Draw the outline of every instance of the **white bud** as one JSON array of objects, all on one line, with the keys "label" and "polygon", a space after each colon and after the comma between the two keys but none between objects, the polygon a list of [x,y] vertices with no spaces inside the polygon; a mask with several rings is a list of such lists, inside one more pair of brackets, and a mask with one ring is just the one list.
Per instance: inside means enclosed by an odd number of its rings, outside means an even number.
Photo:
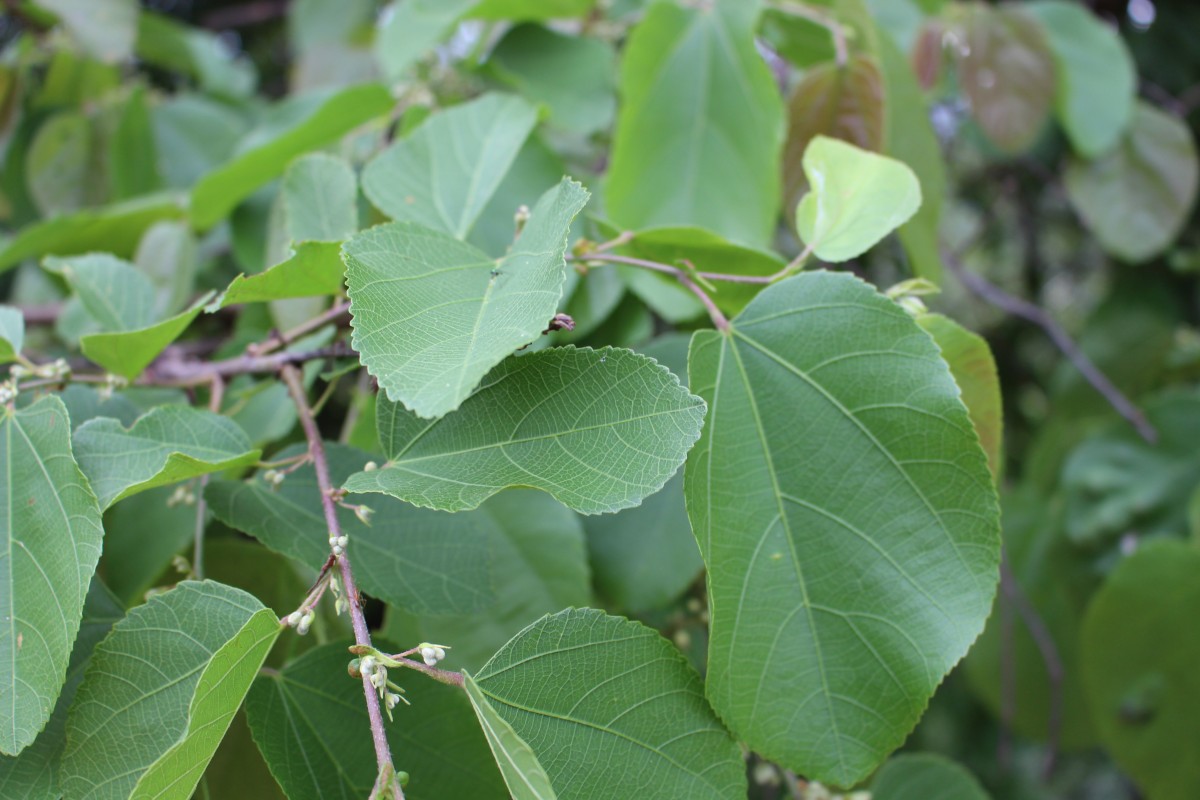
[{"label": "white bud", "polygon": [[339,615],[347,611],[348,611],[348,603],[344,597],[338,597],[335,601],[335,613]]},{"label": "white bud", "polygon": [[337,537],[335,544],[340,547],[345,548],[348,544],[348,537],[344,535]]},{"label": "white bud", "polygon": [[312,624],[315,619],[315,615],[313,611],[309,610],[301,619],[296,627],[299,634],[304,635],[308,632]]},{"label": "white bud", "polygon": [[400,699],[399,695],[391,692],[388,692],[385,696],[386,709],[391,710],[396,706]]},{"label": "white bud", "polygon": [[339,544],[338,537],[334,536],[329,536],[328,542],[331,548]]},{"label": "white bud", "polygon": [[332,552],[334,556],[341,557],[344,553],[344,548],[335,544],[332,548]]},{"label": "white bud", "polygon": [[372,674],[371,679],[373,686],[377,689],[382,689],[387,683],[387,669],[381,665],[378,665]]},{"label": "white bud", "polygon": [[296,627],[300,622],[303,616],[301,612],[297,610],[288,615],[286,619],[286,624],[291,627]]},{"label": "white bud", "polygon": [[428,666],[435,666],[438,660],[435,647],[430,646],[425,646],[420,649],[420,653],[424,662]]},{"label": "white bud", "polygon": [[374,512],[370,507],[363,505],[359,505],[354,508],[356,517],[364,524],[369,526],[371,523],[371,518]]},{"label": "white bud", "polygon": [[369,461],[363,466],[363,471],[368,472],[374,471],[378,469],[377,463],[373,461]]},{"label": "white bud", "polygon": [[361,673],[366,674],[372,674],[377,664],[376,660],[373,656],[369,656],[362,657],[359,668]]},{"label": "white bud", "polygon": [[444,659],[446,654],[442,647],[435,647],[434,652],[437,660],[440,661]]}]

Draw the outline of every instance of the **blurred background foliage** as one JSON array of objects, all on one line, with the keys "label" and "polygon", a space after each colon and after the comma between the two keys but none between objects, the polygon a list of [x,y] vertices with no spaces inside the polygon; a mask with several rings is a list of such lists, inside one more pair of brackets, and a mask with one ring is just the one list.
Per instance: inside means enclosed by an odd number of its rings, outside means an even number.
[{"label": "blurred background foliage", "polygon": [[[941,689],[906,748],[947,755],[970,767],[995,799],[1200,797],[1200,642],[1195,625],[1200,616],[1200,228],[1196,227],[1196,128],[1200,106],[1200,5],[1192,0],[1046,0],[992,4],[976,0],[824,0],[758,3],[726,1],[758,19],[757,50],[776,78],[787,127],[770,167],[787,219],[804,187],[798,159],[810,137],[825,133],[907,160],[923,179],[926,223],[892,238],[849,266],[883,288],[914,275],[941,284],[926,304],[985,336],[996,359],[1003,399],[1003,462],[1000,467],[1008,567],[988,630]],[[624,47],[648,3],[637,0],[510,2],[447,0],[146,0],[4,0],[0,49],[0,290],[36,323],[26,345],[53,353],[52,335],[76,343],[90,320],[30,259],[47,254],[101,248],[132,259],[159,286],[162,312],[281,260],[289,240],[274,181],[219,197],[231,205],[228,222],[187,225],[181,195],[247,150],[305,124],[337,91],[382,80],[399,101],[392,116],[333,145],[356,164],[419,126],[432,112],[497,88],[543,103],[543,118],[471,236],[493,254],[511,240],[513,210],[568,172],[600,190],[588,233],[602,240],[606,189],[628,219],[654,180],[604,187],[629,76]],[[705,633],[699,569],[677,479],[640,510],[588,521],[571,546],[548,541],[509,555],[515,569],[538,574],[538,593],[512,598],[494,638],[507,640],[513,625],[598,594],[605,606],[655,624],[700,663]],[[607,271],[575,276],[566,308],[578,326],[559,340],[637,346],[684,374],[685,336],[703,315],[694,298],[650,274]],[[709,245],[673,240],[670,229],[636,243],[634,254],[667,261],[688,256],[718,271],[732,258],[770,272],[800,247],[788,222],[765,238],[727,213],[715,219]],[[191,532],[148,549],[137,532],[149,513],[165,528],[177,510],[149,493],[113,512],[108,550],[139,567],[111,575],[110,586],[129,602],[171,576],[171,558],[187,547]],[[275,384],[243,378],[229,387],[226,411],[263,443],[280,441],[292,428]],[[306,299],[201,320],[196,340],[232,335],[225,353],[315,313]],[[345,384],[328,401],[345,410],[342,440],[375,451],[369,398]],[[253,748],[227,744],[210,769],[208,796],[221,797],[231,774],[265,775]],[[1112,384],[1107,399],[1047,332],[1069,338]],[[231,583],[298,581],[274,556],[252,575],[218,575]],[[763,764],[753,790],[763,798],[787,796],[780,773]],[[394,639],[418,634],[421,621],[393,613],[385,624]],[[1120,414],[1111,401],[1119,393],[1140,410]],[[651,580],[630,565],[667,564]],[[116,398],[136,412],[137,392]],[[668,90],[687,92],[687,74]]]}]

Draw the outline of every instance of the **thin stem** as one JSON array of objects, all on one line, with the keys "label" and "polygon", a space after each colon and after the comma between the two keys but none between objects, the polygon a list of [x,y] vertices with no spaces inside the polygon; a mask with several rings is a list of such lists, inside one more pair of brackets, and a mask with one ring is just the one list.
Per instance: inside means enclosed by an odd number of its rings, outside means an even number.
[{"label": "thin stem", "polygon": [[[342,534],[324,444],[307,399],[300,370],[291,363],[285,363],[280,370],[281,377],[287,386],[297,410],[313,462],[325,518],[330,536],[339,538]],[[379,698],[368,674],[363,673],[362,680],[378,768],[379,775],[394,775],[394,767],[384,725]],[[344,553],[335,559],[341,574],[356,644],[371,647],[371,641],[361,604],[361,598],[354,579],[348,555]],[[394,799],[403,800],[403,792],[397,781],[392,781]]]},{"label": "thin stem", "polygon": [[257,356],[249,354],[216,362],[164,359],[154,364],[138,383],[153,385],[194,386],[211,382],[214,376],[227,377],[241,374],[268,373],[279,371],[282,367],[320,359],[354,356],[354,351],[345,344],[337,344],[304,351],[289,351]]},{"label": "thin stem", "polygon": [[1043,779],[1050,779],[1055,767],[1061,734],[1063,714],[1063,692],[1064,668],[1056,643],[1044,620],[1023,590],[1006,557],[1001,560],[1001,576],[1012,603],[1038,649],[1046,670],[1049,687],[1049,702],[1047,728],[1047,747],[1043,768]]},{"label": "thin stem", "polygon": [[966,268],[954,253],[944,250],[942,254],[944,262],[966,288],[990,304],[1000,309],[1040,327],[1064,355],[1093,387],[1147,442],[1154,443],[1157,439],[1157,431],[1140,411],[1098,368],[1057,322],[1046,312],[1035,304],[1012,295]]},{"label": "thin stem", "polygon": [[[204,475],[199,479],[194,536],[194,543],[192,563],[194,576],[198,579],[203,579],[204,537],[207,519],[207,506],[204,493],[209,481],[209,475]],[[219,375],[214,375],[211,380],[209,406],[212,413],[219,414],[223,403],[225,382]]]},{"label": "thin stem", "polygon": [[247,354],[253,356],[261,356],[274,351],[295,341],[305,335],[320,328],[329,323],[338,321],[349,312],[350,305],[349,301],[345,301],[285,332],[275,332],[262,342],[253,344],[246,348]]},{"label": "thin stem", "polygon": [[[687,275],[686,271],[670,265],[643,259],[606,253],[591,252],[587,254],[578,256],[567,256],[568,260],[586,262],[603,262],[623,264],[637,267],[675,276],[682,274]],[[768,284],[775,280],[778,274],[769,276],[739,275],[711,272],[697,271],[695,275],[708,280],[748,284]]]},{"label": "thin stem", "polygon": [[[568,256],[568,260],[585,261],[591,260],[624,264],[671,275],[700,299],[716,328],[725,331],[729,329],[729,321],[703,289],[695,283],[686,271],[666,264],[637,258],[608,254],[600,254],[593,259],[591,255],[577,256]],[[731,278],[736,280],[737,276],[723,276],[719,274],[698,273],[701,277],[718,279]],[[763,281],[755,280],[750,282],[758,283]]]},{"label": "thin stem", "polygon": [[769,5],[784,13],[804,19],[826,29],[830,34],[834,46],[836,62],[839,66],[845,66],[848,62],[849,57],[846,37],[842,26],[835,20],[818,10],[804,4],[787,0],[776,0]]},{"label": "thin stem", "polygon": [[462,688],[464,684],[464,679],[461,673],[432,667],[420,662],[407,658],[402,655],[390,656],[406,667],[422,673],[442,683]]}]

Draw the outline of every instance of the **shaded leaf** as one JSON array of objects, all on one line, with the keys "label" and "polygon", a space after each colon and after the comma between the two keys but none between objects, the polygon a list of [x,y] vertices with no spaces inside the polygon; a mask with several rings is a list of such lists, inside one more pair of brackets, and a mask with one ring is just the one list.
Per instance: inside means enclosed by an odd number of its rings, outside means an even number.
[{"label": "shaded leaf", "polygon": [[1181,121],[1144,103],[1139,103],[1135,109],[1131,126],[1115,150],[1093,161],[1071,160],[1064,175],[1067,196],[1088,229],[1108,253],[1131,263],[1146,261],[1169,247],[1181,231],[1195,200],[1200,172],[1195,143],[1189,128]]},{"label": "shaded leaf", "polygon": [[1124,420],[1115,421],[1099,434],[1087,438],[1070,453],[1060,477],[1067,509],[1067,536],[1079,545],[1094,546],[1112,542],[1130,530],[1148,536],[1182,536],[1187,532],[1186,509],[1188,496],[1200,482],[1200,429],[1195,423],[1200,410],[1200,393],[1180,390],[1163,393],[1142,404],[1147,419],[1160,436],[1155,444],[1146,443]]},{"label": "shaded leaf", "polygon": [[[357,798],[368,796],[376,779],[376,766],[361,681],[346,679],[346,666],[351,658],[344,643],[323,645],[289,662],[281,671],[257,677],[246,699],[247,716],[256,744],[290,800],[321,800],[332,797]],[[384,726],[398,768],[410,773],[405,798],[505,798],[503,783],[492,762],[483,737],[476,728],[467,700],[459,690],[416,675],[393,670],[389,677],[403,686],[411,707],[401,704],[393,712],[395,719]]]},{"label": "shaded leaf", "polygon": [[377,410],[381,441],[390,460],[377,471],[354,474],[344,484],[350,492],[380,492],[420,506],[456,511],[473,508],[495,493],[510,486],[530,486],[547,492],[566,505],[585,514],[611,512],[636,505],[659,489],[676,470],[699,433],[704,404],[680,385],[677,378],[652,360],[625,350],[607,348],[596,351],[565,346],[502,361],[456,414],[429,423],[380,398]]},{"label": "shaded leaf", "polygon": [[615,224],[630,229],[669,225],[693,225],[709,229],[733,241],[753,245],[767,245],[774,228],[780,199],[779,153],[783,132],[783,107],[773,77],[754,46],[753,35],[755,4],[721,3],[703,8],[684,8],[672,3],[653,3],[634,30],[622,58],[620,85],[623,104],[619,112],[605,192],[606,208]]},{"label": "shaded leaf", "polygon": [[729,332],[701,331],[694,335],[689,358],[690,383],[709,402],[709,420],[684,474],[688,511],[708,572],[711,624],[707,693],[723,719],[751,748],[816,780],[844,786],[865,778],[912,729],[937,685],[979,634],[991,606],[999,561],[998,512],[987,463],[954,382],[932,341],[902,309],[850,275],[814,271],[794,277],[764,290],[732,324]]},{"label": "shaded leaf", "polygon": [[517,633],[541,617],[567,607],[589,605],[591,597],[583,528],[579,517],[545,493],[527,489],[511,489],[487,499],[477,511],[454,514],[455,518],[470,514],[483,514],[495,524],[488,528],[487,549],[494,581],[494,599],[483,609],[468,615],[434,615],[415,616],[393,607],[388,610],[386,635],[411,646],[423,641],[446,642],[453,646],[443,664],[446,668],[476,670]]},{"label": "shaded leaf", "polygon": [[155,192],[163,188],[163,182],[158,169],[158,155],[155,150],[155,138],[152,120],[146,104],[144,87],[136,86],[121,109],[109,142],[108,159],[113,198],[119,200]]},{"label": "shaded leaf", "polygon": [[95,649],[69,714],[67,746],[62,762],[63,790],[68,797],[93,799],[138,797],[189,798],[281,627],[277,617],[249,594],[211,581],[188,581],[132,610]]},{"label": "shaded leaf", "polygon": [[166,16],[144,11],[139,15],[135,48],[138,58],[156,66],[192,77],[205,93],[234,100],[244,98],[253,92],[258,77],[249,58],[238,56],[227,40],[218,33],[182,24]]},{"label": "shaded leaf", "polygon": [[982,787],[974,776],[962,766],[940,755],[928,754],[906,754],[889,760],[877,773],[872,783],[872,800],[990,800],[990,796]]},{"label": "shaded leaf", "polygon": [[211,473],[255,463],[262,452],[252,448],[246,434],[231,420],[213,413],[183,406],[156,406],[127,429],[114,419],[100,418],[83,424],[74,432],[74,444],[81,467],[90,480],[103,508],[138,492]]},{"label": "shaded leaf", "polygon": [[403,77],[408,68],[431,53],[436,45],[449,36],[460,17],[478,3],[478,0],[402,0],[388,5],[376,33],[374,53],[386,80],[396,81]]},{"label": "shaded leaf", "polygon": [[431,116],[406,138],[394,143],[370,161],[363,171],[363,192],[376,207],[396,221],[414,222],[464,240],[508,170],[537,121],[536,108],[516,96],[489,94]]},{"label": "shaded leaf", "polygon": [[77,111],[62,111],[50,117],[38,127],[25,158],[26,181],[32,198],[43,217],[71,213],[87,205],[87,193],[90,181],[90,162],[92,143],[92,124],[88,117]]},{"label": "shaded leaf", "polygon": [[283,177],[282,194],[288,230],[292,241],[341,241],[349,237],[358,229],[357,182],[352,168],[344,159],[322,153],[313,153],[298,158],[289,165]]},{"label": "shaded leaf", "polygon": [[0,306],[0,363],[5,363],[13,361],[23,348],[25,329],[23,312],[18,308],[7,306]]},{"label": "shaded leaf", "polygon": [[[703,697],[703,683],[684,657],[655,631],[637,623],[590,609],[570,609],[532,624],[507,644],[473,677],[477,695],[485,698],[493,713],[508,723],[542,765],[555,790],[565,796],[585,794],[595,798],[625,798],[637,795],[698,798],[728,798],[746,794],[745,770],[739,748],[719,722]],[[493,742],[493,754],[501,765],[511,758],[507,746],[497,751]],[[510,790],[517,794],[512,779],[516,770],[505,770]],[[486,708],[476,708],[482,722],[493,718]]]},{"label": "shaded leaf", "polygon": [[26,259],[50,255],[68,256],[94,251],[104,251],[119,256],[132,255],[145,230],[159,220],[181,218],[184,212],[177,196],[164,194],[140,198],[96,209],[91,209],[30,224],[19,231],[0,247],[0,271],[9,269]]},{"label": "shaded leaf", "polygon": [[184,306],[193,291],[199,257],[198,244],[186,223],[178,221],[162,221],[154,224],[146,231],[138,245],[134,260],[134,266],[150,279],[155,288],[156,301],[154,307],[157,316],[162,316]]},{"label": "shaded leaf", "polygon": [[68,661],[80,622],[88,587],[100,554],[102,534],[99,508],[83,474],[72,457],[69,419],[60,399],[50,395],[19,411],[4,409],[0,427],[5,446],[0,451],[0,499],[6,508],[0,580],[7,589],[0,595],[0,704],[0,752],[14,756],[29,745],[46,724],[66,678]]},{"label": "shaded leaf", "polygon": [[[489,541],[494,523],[484,513],[455,515],[419,509],[386,497],[369,503],[374,513],[370,526],[363,525],[349,509],[338,509],[339,522],[350,541],[347,548],[361,589],[368,594],[417,613],[465,613],[481,611],[494,599],[492,574],[489,564]],[[291,557],[313,569],[320,569],[329,555],[329,533],[313,468],[309,464],[290,473],[282,485],[274,489],[258,476],[245,482],[220,480],[210,482],[204,493],[214,515],[228,525],[251,535],[270,548]],[[352,448],[330,444],[326,447],[332,481],[339,483],[367,463],[368,455]],[[277,457],[286,458],[302,455],[306,449],[300,445],[283,450]]]},{"label": "shaded leaf", "polygon": [[275,110],[273,119],[243,142],[244,148],[237,156],[207,174],[196,183],[191,192],[190,213],[193,225],[202,230],[212,227],[260,187],[282,174],[290,161],[296,156],[333,142],[358,126],[388,112],[393,106],[392,95],[380,84],[364,84],[335,91],[294,97]]},{"label": "shaded leaf", "polygon": [[616,55],[611,45],[598,38],[568,36],[539,25],[528,24],[515,27],[506,34],[491,53],[487,63],[491,74],[533,102],[543,104],[549,109],[549,121],[556,126],[583,133],[609,129],[616,111]]},{"label": "shaded leaf", "polygon": [[1157,800],[1186,800],[1200,794],[1200,743],[1194,735],[1195,721],[1200,711],[1200,674],[1193,668],[1200,654],[1197,638],[1179,633],[1191,629],[1200,611],[1200,550],[1177,540],[1146,543],[1116,567],[1089,606],[1081,634],[1084,686],[1101,741],[1118,764],[1130,775],[1146,795]]},{"label": "shaded leaf", "polygon": [[61,796],[58,777],[59,763],[65,744],[65,730],[68,711],[94,647],[106,636],[111,628],[124,614],[124,609],[97,578],[93,578],[85,599],[80,627],[72,648],[64,685],[49,721],[36,740],[16,757],[0,756],[0,791],[7,800],[58,800]]},{"label": "shaded leaf", "polygon": [[819,258],[828,262],[845,261],[860,255],[914,215],[921,202],[920,184],[912,170],[902,162],[860,149],[850,144],[823,136],[818,136],[811,140],[803,159],[804,171],[812,188],[801,200],[796,210],[797,229],[806,246]]},{"label": "shaded leaf", "polygon": [[990,348],[983,338],[942,314],[924,314],[917,318],[918,323],[935,341],[961,392],[961,398],[968,411],[995,480],[999,481],[1002,474],[1003,419],[1000,386],[996,365]]},{"label": "shaded leaf", "polygon": [[355,236],[343,245],[353,330],[352,344],[391,401],[402,402],[422,417],[438,417],[459,407],[484,377],[499,361],[538,337],[558,309],[565,273],[564,255],[570,223],[587,201],[588,192],[567,178],[540,198],[516,246],[497,262],[470,245],[439,232],[410,223],[393,223],[373,228]]},{"label": "shaded leaf", "polygon": [[1132,57],[1116,29],[1095,16],[1088,8],[1062,0],[1038,0],[1024,6],[1042,25],[1056,66],[1057,82],[1055,97],[1055,111],[1075,151],[1085,158],[1098,158],[1116,145],[1132,120],[1136,93],[1136,71]]},{"label": "shaded leaf", "polygon": [[105,517],[104,553],[100,571],[113,593],[127,605],[134,605],[144,599],[146,592],[154,586],[170,565],[175,555],[186,551],[194,540],[197,511],[195,505],[171,500],[176,487],[169,485],[147,490],[132,496],[110,508]]},{"label": "shaded leaf", "polygon": [[155,132],[156,146],[160,161],[159,168],[168,184],[175,189],[187,190],[205,174],[231,158],[238,142],[247,130],[248,122],[224,104],[200,94],[181,93],[154,106],[151,111]]},{"label": "shaded leaf", "polygon": [[1020,8],[1013,6],[993,6],[978,4],[970,7],[966,21],[965,44],[959,55],[959,78],[974,117],[989,140],[1003,152],[1013,154],[1027,150],[1041,131],[1050,111],[1055,95],[1054,63],[1041,27]]}]

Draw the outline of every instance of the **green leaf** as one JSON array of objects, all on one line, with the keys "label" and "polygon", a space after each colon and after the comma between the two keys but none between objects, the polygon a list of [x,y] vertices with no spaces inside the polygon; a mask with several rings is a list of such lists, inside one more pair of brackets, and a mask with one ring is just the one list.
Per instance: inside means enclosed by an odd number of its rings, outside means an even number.
[{"label": "green leaf", "polygon": [[445,667],[477,670],[514,635],[544,615],[569,607],[587,606],[591,601],[590,580],[581,518],[541,491],[514,488],[487,499],[476,512],[461,512],[453,517],[482,513],[494,523],[488,530],[487,550],[495,580],[494,599],[484,609],[468,615],[413,616],[393,607],[388,610],[386,635],[413,645],[425,640],[452,644]]},{"label": "green leaf", "polygon": [[392,83],[402,78],[409,67],[432,52],[435,46],[448,37],[461,17],[480,0],[401,0],[388,5],[375,36],[374,54],[386,79]]},{"label": "green leaf", "polygon": [[940,314],[924,314],[917,318],[918,324],[934,339],[962,394],[962,400],[968,411],[982,447],[987,455],[990,471],[998,482],[1003,468],[1002,454],[1003,436],[1002,400],[996,364],[986,340],[951,319]]},{"label": "green leaf", "polygon": [[141,373],[164,350],[181,335],[208,304],[212,297],[211,291],[197,300],[193,305],[176,315],[142,328],[115,332],[86,334],[80,338],[80,346],[85,356],[110,372],[132,379]]},{"label": "green leaf", "polygon": [[1190,631],[1200,611],[1200,550],[1179,541],[1146,542],[1112,572],[1089,606],[1081,634],[1084,686],[1101,740],[1116,762],[1132,777],[1146,796],[1160,800],[1186,800],[1200,794],[1200,742],[1193,734],[1200,709],[1200,675],[1194,667],[1200,655],[1197,638],[1180,632]]},{"label": "green leaf", "polygon": [[586,134],[609,129],[616,111],[616,55],[611,45],[597,38],[568,36],[539,25],[529,24],[512,28],[495,47],[487,62],[491,74],[533,102],[545,105],[549,110],[549,121],[555,126]]},{"label": "green leaf", "polygon": [[974,776],[962,766],[940,755],[928,754],[907,754],[889,760],[879,771],[873,780],[871,796],[873,800],[990,800],[990,796],[982,787]]},{"label": "green leaf", "polygon": [[109,142],[108,153],[110,177],[114,199],[127,199],[163,189],[163,181],[160,173],[152,120],[145,99],[145,89],[138,85],[121,108]]},{"label": "green leaf", "polygon": [[155,312],[159,317],[184,306],[193,293],[199,257],[199,246],[188,225],[180,221],[163,221],[154,224],[146,231],[138,245],[134,258],[134,266],[150,279],[156,290]]},{"label": "green leaf", "polygon": [[709,419],[684,475],[688,512],[708,570],[711,627],[707,692],[722,719],[756,752],[819,781],[848,787],[868,775],[911,731],[937,685],[978,636],[990,609],[999,563],[998,511],[987,462],[949,371],[930,339],[904,310],[850,275],[812,271],[775,284],[757,297],[724,333],[704,330],[694,335],[689,356],[690,383],[708,401]]},{"label": "green leaf", "polygon": [[239,275],[220,296],[206,307],[211,312],[231,305],[291,298],[336,295],[342,291],[345,266],[341,260],[341,242],[302,242],[296,245],[291,256],[286,260],[260,273],[251,276]]},{"label": "green leaf", "polygon": [[796,211],[798,232],[808,248],[823,261],[839,263],[859,256],[913,216],[921,204],[920,184],[912,169],[902,162],[863,150],[845,142],[823,136],[813,138],[804,154],[803,168],[812,189],[801,199]]},{"label": "green leaf", "polygon": [[262,451],[252,448],[246,434],[231,420],[210,412],[183,406],[158,406],[142,416],[127,430],[115,419],[99,418],[81,425],[74,433],[74,444],[81,467],[94,488],[103,508],[139,492],[207,474],[250,465],[256,462]]},{"label": "green leaf", "polygon": [[699,433],[704,404],[680,385],[676,377],[652,360],[625,350],[606,348],[598,351],[563,347],[510,358],[498,365],[457,413],[429,423],[381,398],[377,408],[381,441],[390,459],[380,470],[352,475],[344,484],[349,492],[381,492],[419,506],[455,511],[474,508],[491,495],[509,486],[528,486],[548,492],[565,505],[586,514],[611,512],[636,505],[660,489],[676,470]]},{"label": "green leaf", "polygon": [[1130,530],[1148,536],[1168,535],[1181,536],[1187,532],[1186,508],[1189,495],[1200,482],[1200,429],[1195,423],[1200,413],[1200,391],[1171,390],[1151,398],[1142,405],[1147,420],[1160,435],[1156,444],[1146,443],[1129,424],[1119,419],[1072,450],[1062,470],[1061,482],[1066,502],[1068,538],[1079,545],[1092,546],[1113,542]]},{"label": "green leaf", "polygon": [[786,208],[792,209],[811,186],[804,170],[803,159],[810,142],[819,135],[847,142],[865,150],[880,152],[884,149],[885,113],[884,78],[875,59],[860,55],[853,55],[845,66],[831,62],[817,65],[805,71],[788,102],[788,131],[783,156],[784,195]]},{"label": "green leaf", "polygon": [[414,222],[463,240],[496,190],[537,121],[536,108],[516,96],[488,94],[430,117],[406,138],[392,144],[368,163],[363,172],[363,192],[376,207],[396,221]]},{"label": "green leaf", "polygon": [[78,111],[62,111],[51,116],[37,129],[25,158],[26,181],[32,198],[43,217],[74,212],[87,205],[87,196],[92,177],[90,161],[93,138],[92,124],[88,117]]},{"label": "green leaf", "polygon": [[313,153],[298,158],[289,165],[283,179],[282,194],[288,230],[293,241],[343,241],[358,230],[357,183],[353,170],[344,159],[321,153]]},{"label": "green leaf", "polygon": [[[699,574],[703,566],[685,509],[682,474],[675,474],[661,491],[647,498],[640,506],[614,514],[585,517],[584,525],[587,533],[590,558],[598,591],[616,602],[620,608],[640,612],[661,608],[682,594]],[[656,360],[677,375],[686,375],[688,334],[668,334],[641,348],[641,353]]]},{"label": "green leaf", "polygon": [[[569,170],[564,161],[536,132],[528,138],[503,179],[477,219],[467,240],[495,258],[506,254],[517,237],[515,222],[516,213],[522,205],[532,208],[543,193],[557,185]],[[582,236],[581,221],[578,217],[574,224],[572,234]]]},{"label": "green leaf", "polygon": [[994,6],[979,4],[970,7],[966,18],[965,43],[959,54],[959,78],[974,117],[990,142],[1004,153],[1015,154],[1029,149],[1042,129],[1049,113],[1055,95],[1054,64],[1042,27],[1018,6]]},{"label": "green leaf", "polygon": [[1057,81],[1054,109],[1075,151],[1085,158],[1098,158],[1115,146],[1132,120],[1136,90],[1136,72],[1133,59],[1117,30],[1099,18],[1085,7],[1062,0],[1038,0],[1023,6],[1042,23],[1056,67]]},{"label": "green leaf", "polygon": [[232,158],[237,144],[248,128],[248,121],[224,104],[204,95],[182,93],[160,103],[151,109],[162,173],[169,186],[181,190],[187,190],[206,173]]},{"label": "green leaf", "polygon": [[7,800],[57,800],[62,796],[58,784],[59,763],[65,744],[65,730],[68,711],[93,649],[108,633],[111,628],[124,614],[124,609],[97,578],[93,578],[84,602],[82,618],[71,652],[65,683],[49,721],[36,740],[16,757],[0,756],[0,789]]},{"label": "green leaf", "polygon": [[4,409],[0,429],[5,444],[0,459],[0,499],[6,509],[3,542],[4,559],[0,559],[0,583],[7,588],[0,595],[0,715],[0,752],[14,756],[31,743],[47,722],[65,680],[72,643],[76,637],[88,587],[100,554],[102,534],[100,511],[85,478],[72,457],[69,420],[61,400],[50,395],[21,410]]},{"label": "green leaf", "polygon": [[469,244],[412,223],[393,223],[368,229],[343,245],[355,351],[390,399],[402,403],[423,417],[438,417],[459,407],[493,366],[540,335],[558,309],[565,273],[564,255],[570,223],[588,200],[588,192],[567,178],[539,199],[517,244],[505,257],[495,262]]},{"label": "green leaf", "polygon": [[7,363],[15,360],[24,345],[25,326],[23,312],[18,308],[7,306],[0,306],[0,363]]},{"label": "green leaf", "polygon": [[282,174],[290,161],[296,156],[332,143],[358,126],[390,111],[394,103],[389,92],[380,84],[364,84],[336,91],[291,98],[277,108],[271,122],[243,142],[245,148],[231,160],[201,178],[192,189],[190,213],[193,225],[202,230],[208,229],[225,217],[243,200],[260,187]]},{"label": "green leaf", "polygon": [[1183,228],[1195,200],[1200,172],[1195,144],[1190,130],[1181,120],[1140,102],[1135,109],[1132,124],[1116,148],[1092,162],[1074,159],[1069,163],[1064,175],[1067,196],[1088,229],[1107,252],[1129,263],[1139,263],[1156,256],[1172,244]]},{"label": "green leaf", "polygon": [[141,797],[188,799],[281,628],[275,614],[244,592],[210,581],[188,581],[132,610],[95,649],[68,718],[67,746],[62,763],[62,786],[67,797],[94,800]]},{"label": "green leaf", "polygon": [[101,61],[112,63],[128,59],[132,52],[137,26],[139,6],[136,0],[36,0],[37,5],[57,15],[67,31],[87,53]]},{"label": "green leaf", "polygon": [[44,269],[65,279],[89,314],[104,331],[125,331],[143,328],[155,322],[155,288],[149,279],[129,263],[110,254],[97,253],[68,258],[48,257],[43,262]]},{"label": "green leaf", "polygon": [[505,719],[498,714],[470,675],[464,673],[464,686],[494,759],[514,800],[557,800],[557,796],[545,770],[529,746]]},{"label": "green leaf", "polygon": [[[370,526],[363,525],[349,509],[338,509],[339,522],[349,539],[348,551],[361,589],[368,594],[417,613],[468,613],[483,610],[494,598],[488,543],[495,525],[486,513],[453,515],[421,509],[387,498],[369,503],[374,513]],[[275,489],[258,476],[247,481],[211,481],[204,494],[214,515],[227,525],[250,534],[270,548],[291,557],[313,569],[320,569],[329,555],[329,530],[323,515],[320,493],[312,467],[307,465],[289,474],[283,484]],[[366,464],[368,455],[344,446],[327,444],[331,480],[338,484]],[[302,455],[306,450],[300,445],[286,449],[276,457],[286,458]]]},{"label": "green leaf", "polygon": [[177,196],[164,194],[145,197],[96,209],[91,209],[34,223],[25,227],[0,247],[0,271],[10,269],[28,258],[38,258],[50,254],[62,256],[74,255],[95,251],[104,251],[119,256],[132,255],[145,230],[158,220],[182,218],[183,209]]},{"label": "green leaf", "polygon": [[[289,800],[323,800],[330,797],[361,798],[370,794],[377,771],[361,681],[347,680],[345,670],[350,657],[345,643],[323,645],[289,662],[281,671],[256,678],[245,703],[253,738]],[[384,724],[397,768],[410,773],[404,796],[416,800],[437,797],[483,799],[508,797],[482,737],[476,728],[466,697],[456,689],[414,674],[392,669],[389,678],[403,685],[411,707],[401,704],[393,712],[394,720]]]},{"label": "green leaf", "polygon": [[584,16],[596,4],[596,0],[478,0],[468,16],[473,18],[493,20],[543,20]]},{"label": "green leaf", "polygon": [[693,225],[709,229],[731,240],[750,245],[767,245],[774,231],[780,198],[779,155],[783,131],[783,109],[777,86],[753,41],[755,3],[720,3],[702,8],[684,8],[672,3],[653,3],[631,35],[623,56],[620,84],[622,99],[606,186],[606,208],[613,221],[625,229],[670,225]]},{"label": "green leaf", "polygon": [[[623,798],[638,796],[733,798],[746,795],[745,768],[739,748],[718,721],[703,697],[703,682],[681,654],[656,632],[638,623],[590,609],[570,609],[532,624],[502,648],[472,679],[477,693],[491,706],[476,710],[483,724],[497,716],[504,720],[543,766],[556,792],[568,797]],[[511,777],[531,766],[527,759],[515,762],[507,745],[511,739],[499,731],[493,751],[498,763],[508,762],[509,789],[518,794]]]}]

